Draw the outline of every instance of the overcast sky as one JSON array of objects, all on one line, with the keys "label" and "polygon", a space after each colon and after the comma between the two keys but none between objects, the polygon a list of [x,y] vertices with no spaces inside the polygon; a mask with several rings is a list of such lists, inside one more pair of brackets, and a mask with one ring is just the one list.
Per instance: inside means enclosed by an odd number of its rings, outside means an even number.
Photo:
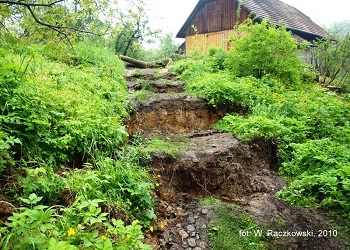
[{"label": "overcast sky", "polygon": [[[150,10],[151,22],[152,28],[158,28],[162,29],[164,33],[173,33],[175,36],[182,26],[194,8],[198,1],[199,0],[177,0],[173,1],[169,0],[145,0]],[[284,2],[296,8],[312,19],[313,21],[322,26],[328,26],[333,23],[345,20],[350,20],[349,0],[334,0],[330,1],[324,0],[281,0]]]}]

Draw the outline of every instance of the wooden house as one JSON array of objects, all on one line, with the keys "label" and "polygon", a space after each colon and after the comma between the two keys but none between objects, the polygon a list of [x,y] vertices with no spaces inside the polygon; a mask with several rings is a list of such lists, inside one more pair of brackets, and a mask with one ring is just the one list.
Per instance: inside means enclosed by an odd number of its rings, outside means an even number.
[{"label": "wooden house", "polygon": [[[205,50],[211,46],[221,46],[228,50],[229,44],[223,42],[234,32],[233,28],[237,21],[237,8],[239,8],[239,0],[199,0],[199,1],[190,15],[177,34],[176,38],[185,38],[185,49],[186,53],[194,49]],[[271,23],[278,25],[282,22],[286,27],[298,41],[306,41],[311,42],[316,39],[327,36],[327,33],[307,16],[295,8],[278,0],[242,0],[240,15],[238,19],[240,23],[247,19],[249,16],[258,22],[266,18]]]}]

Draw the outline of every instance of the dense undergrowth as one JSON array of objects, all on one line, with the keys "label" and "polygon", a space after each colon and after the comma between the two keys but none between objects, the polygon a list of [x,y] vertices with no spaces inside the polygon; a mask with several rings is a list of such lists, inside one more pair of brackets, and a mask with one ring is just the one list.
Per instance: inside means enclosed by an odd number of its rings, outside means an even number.
[{"label": "dense undergrowth", "polygon": [[[321,87],[317,83],[312,81],[313,72],[306,70],[308,66],[300,67],[302,63],[298,56],[296,42],[292,43],[290,34],[282,28],[276,28],[263,23],[254,25],[242,25],[242,29],[247,32],[245,36],[233,39],[240,44],[229,52],[225,52],[221,49],[211,48],[208,53],[197,58],[178,62],[173,68],[186,83],[186,91],[206,99],[212,106],[229,105],[240,105],[246,107],[249,111],[247,115],[229,114],[216,124],[217,129],[233,132],[239,139],[246,140],[258,138],[270,139],[279,145],[280,171],[289,182],[286,188],[278,193],[279,197],[298,205],[307,206],[319,206],[327,210],[339,213],[346,218],[350,218],[350,108],[349,101]],[[284,50],[284,46],[288,46],[287,51],[294,50],[291,54],[279,53],[279,49]],[[275,52],[265,60],[265,52],[271,50]],[[275,47],[275,42],[280,43],[279,47]],[[268,64],[275,60],[279,62]],[[240,70],[245,67],[245,71]]]},{"label": "dense undergrowth", "polygon": [[128,138],[123,122],[127,114],[127,93],[125,84],[123,63],[109,51],[89,43],[79,43],[74,46],[74,53],[70,48],[63,46],[52,47],[40,45],[24,46],[17,43],[4,43],[0,45],[0,172],[0,195],[11,197],[13,204],[0,200],[0,205],[13,206],[14,213],[4,222],[0,222],[0,248],[5,249],[149,249],[150,247],[142,243],[143,231],[148,229],[153,218],[155,218],[151,193],[154,188],[148,171],[139,166],[147,162],[147,155],[137,141],[125,146]]}]

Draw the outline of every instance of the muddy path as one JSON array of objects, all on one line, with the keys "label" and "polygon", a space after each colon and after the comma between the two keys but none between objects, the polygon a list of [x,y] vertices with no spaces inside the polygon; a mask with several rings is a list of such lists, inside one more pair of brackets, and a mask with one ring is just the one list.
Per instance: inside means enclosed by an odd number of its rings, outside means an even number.
[{"label": "muddy path", "polygon": [[[241,142],[232,135],[213,130],[212,126],[228,112],[246,113],[247,111],[239,107],[223,107],[216,109],[208,106],[205,101],[184,93],[184,83],[180,82],[167,70],[139,70],[127,69],[126,77],[130,94],[146,88],[152,92],[141,101],[131,100],[132,110],[127,126],[130,137],[137,133],[149,138],[154,136],[161,137],[170,141],[174,138],[181,136],[186,138],[186,148],[174,157],[164,153],[160,150],[152,154],[151,168],[154,176],[158,176],[159,186],[154,195],[158,220],[155,227],[155,231],[146,234],[146,242],[152,245],[154,249],[180,249],[193,250],[209,249],[208,232],[215,217],[215,209],[219,206],[224,206],[228,204],[236,204],[267,230],[290,231],[297,232],[325,230],[331,229],[324,218],[318,213],[295,207],[286,202],[277,199],[274,194],[287,184],[278,174],[277,145],[270,141],[258,140],[247,142]],[[271,237],[269,249],[350,249],[346,243],[339,244],[334,237]],[[214,196],[223,201],[221,205],[200,206],[199,200],[209,196]]]}]

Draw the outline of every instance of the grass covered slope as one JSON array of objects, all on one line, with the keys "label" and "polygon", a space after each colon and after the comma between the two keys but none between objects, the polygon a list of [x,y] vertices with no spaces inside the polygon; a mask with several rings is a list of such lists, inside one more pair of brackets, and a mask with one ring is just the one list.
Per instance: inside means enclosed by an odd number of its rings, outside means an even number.
[{"label": "grass covered slope", "polygon": [[154,215],[151,193],[153,186],[150,176],[140,165],[140,161],[148,160],[142,149],[135,141],[134,145],[122,147],[128,136],[122,121],[127,115],[127,94],[124,76],[124,65],[112,52],[88,43],[79,43],[74,46],[75,52],[63,47],[51,48],[43,46],[32,46],[28,47],[13,43],[9,44],[3,43],[0,46],[0,87],[1,91],[0,140],[0,196],[9,198],[11,202],[0,201],[0,206],[12,209],[13,213],[6,222],[0,222],[0,249],[149,249],[149,246],[142,243],[143,234],[141,228],[148,228]]},{"label": "grass covered slope", "polygon": [[[297,46],[291,44],[292,35],[286,35],[284,28],[275,28],[263,22],[262,24],[244,24],[237,30],[246,32],[244,36],[232,38],[238,45],[228,52],[212,47],[207,54],[202,57],[179,62],[173,67],[187,83],[186,88],[187,92],[206,99],[212,106],[229,105],[241,105],[248,110],[247,115],[230,114],[225,117],[216,125],[218,129],[231,132],[244,141],[256,138],[264,138],[274,140],[279,146],[279,157],[281,161],[280,172],[286,177],[289,182],[288,186],[279,193],[280,197],[295,204],[306,206],[320,206],[325,209],[340,212],[344,217],[350,217],[350,106],[348,101],[307,79],[306,75],[312,76],[311,72],[305,71],[308,66],[300,67],[302,64],[296,52],[290,53],[283,53],[283,45],[287,46],[286,51],[297,50]],[[268,57],[273,64],[265,60],[264,53],[270,49],[275,52]],[[275,42],[265,43],[266,39],[280,43],[281,46],[274,50]],[[285,65],[291,69],[283,68]],[[239,70],[243,67],[245,71]]]},{"label": "grass covered slope", "polygon": [[[96,157],[97,150],[113,152],[117,145],[123,141],[127,135],[123,127],[123,118],[126,114],[125,105],[126,92],[123,77],[123,64],[113,56],[109,55],[107,51],[99,51],[80,43],[77,49],[77,55],[73,55],[76,66],[62,62],[52,60],[41,53],[42,48],[31,48],[27,49],[19,48],[2,50],[1,76],[2,90],[8,93],[8,96],[3,96],[1,101],[3,111],[2,122],[2,130],[12,136],[19,139],[22,145],[22,157],[29,161],[42,161],[56,163],[67,162],[76,151],[91,157]],[[82,49],[90,50],[89,54]],[[95,54],[101,58],[94,58]],[[101,57],[104,53],[105,60]],[[14,87],[9,86],[10,82]]]}]

